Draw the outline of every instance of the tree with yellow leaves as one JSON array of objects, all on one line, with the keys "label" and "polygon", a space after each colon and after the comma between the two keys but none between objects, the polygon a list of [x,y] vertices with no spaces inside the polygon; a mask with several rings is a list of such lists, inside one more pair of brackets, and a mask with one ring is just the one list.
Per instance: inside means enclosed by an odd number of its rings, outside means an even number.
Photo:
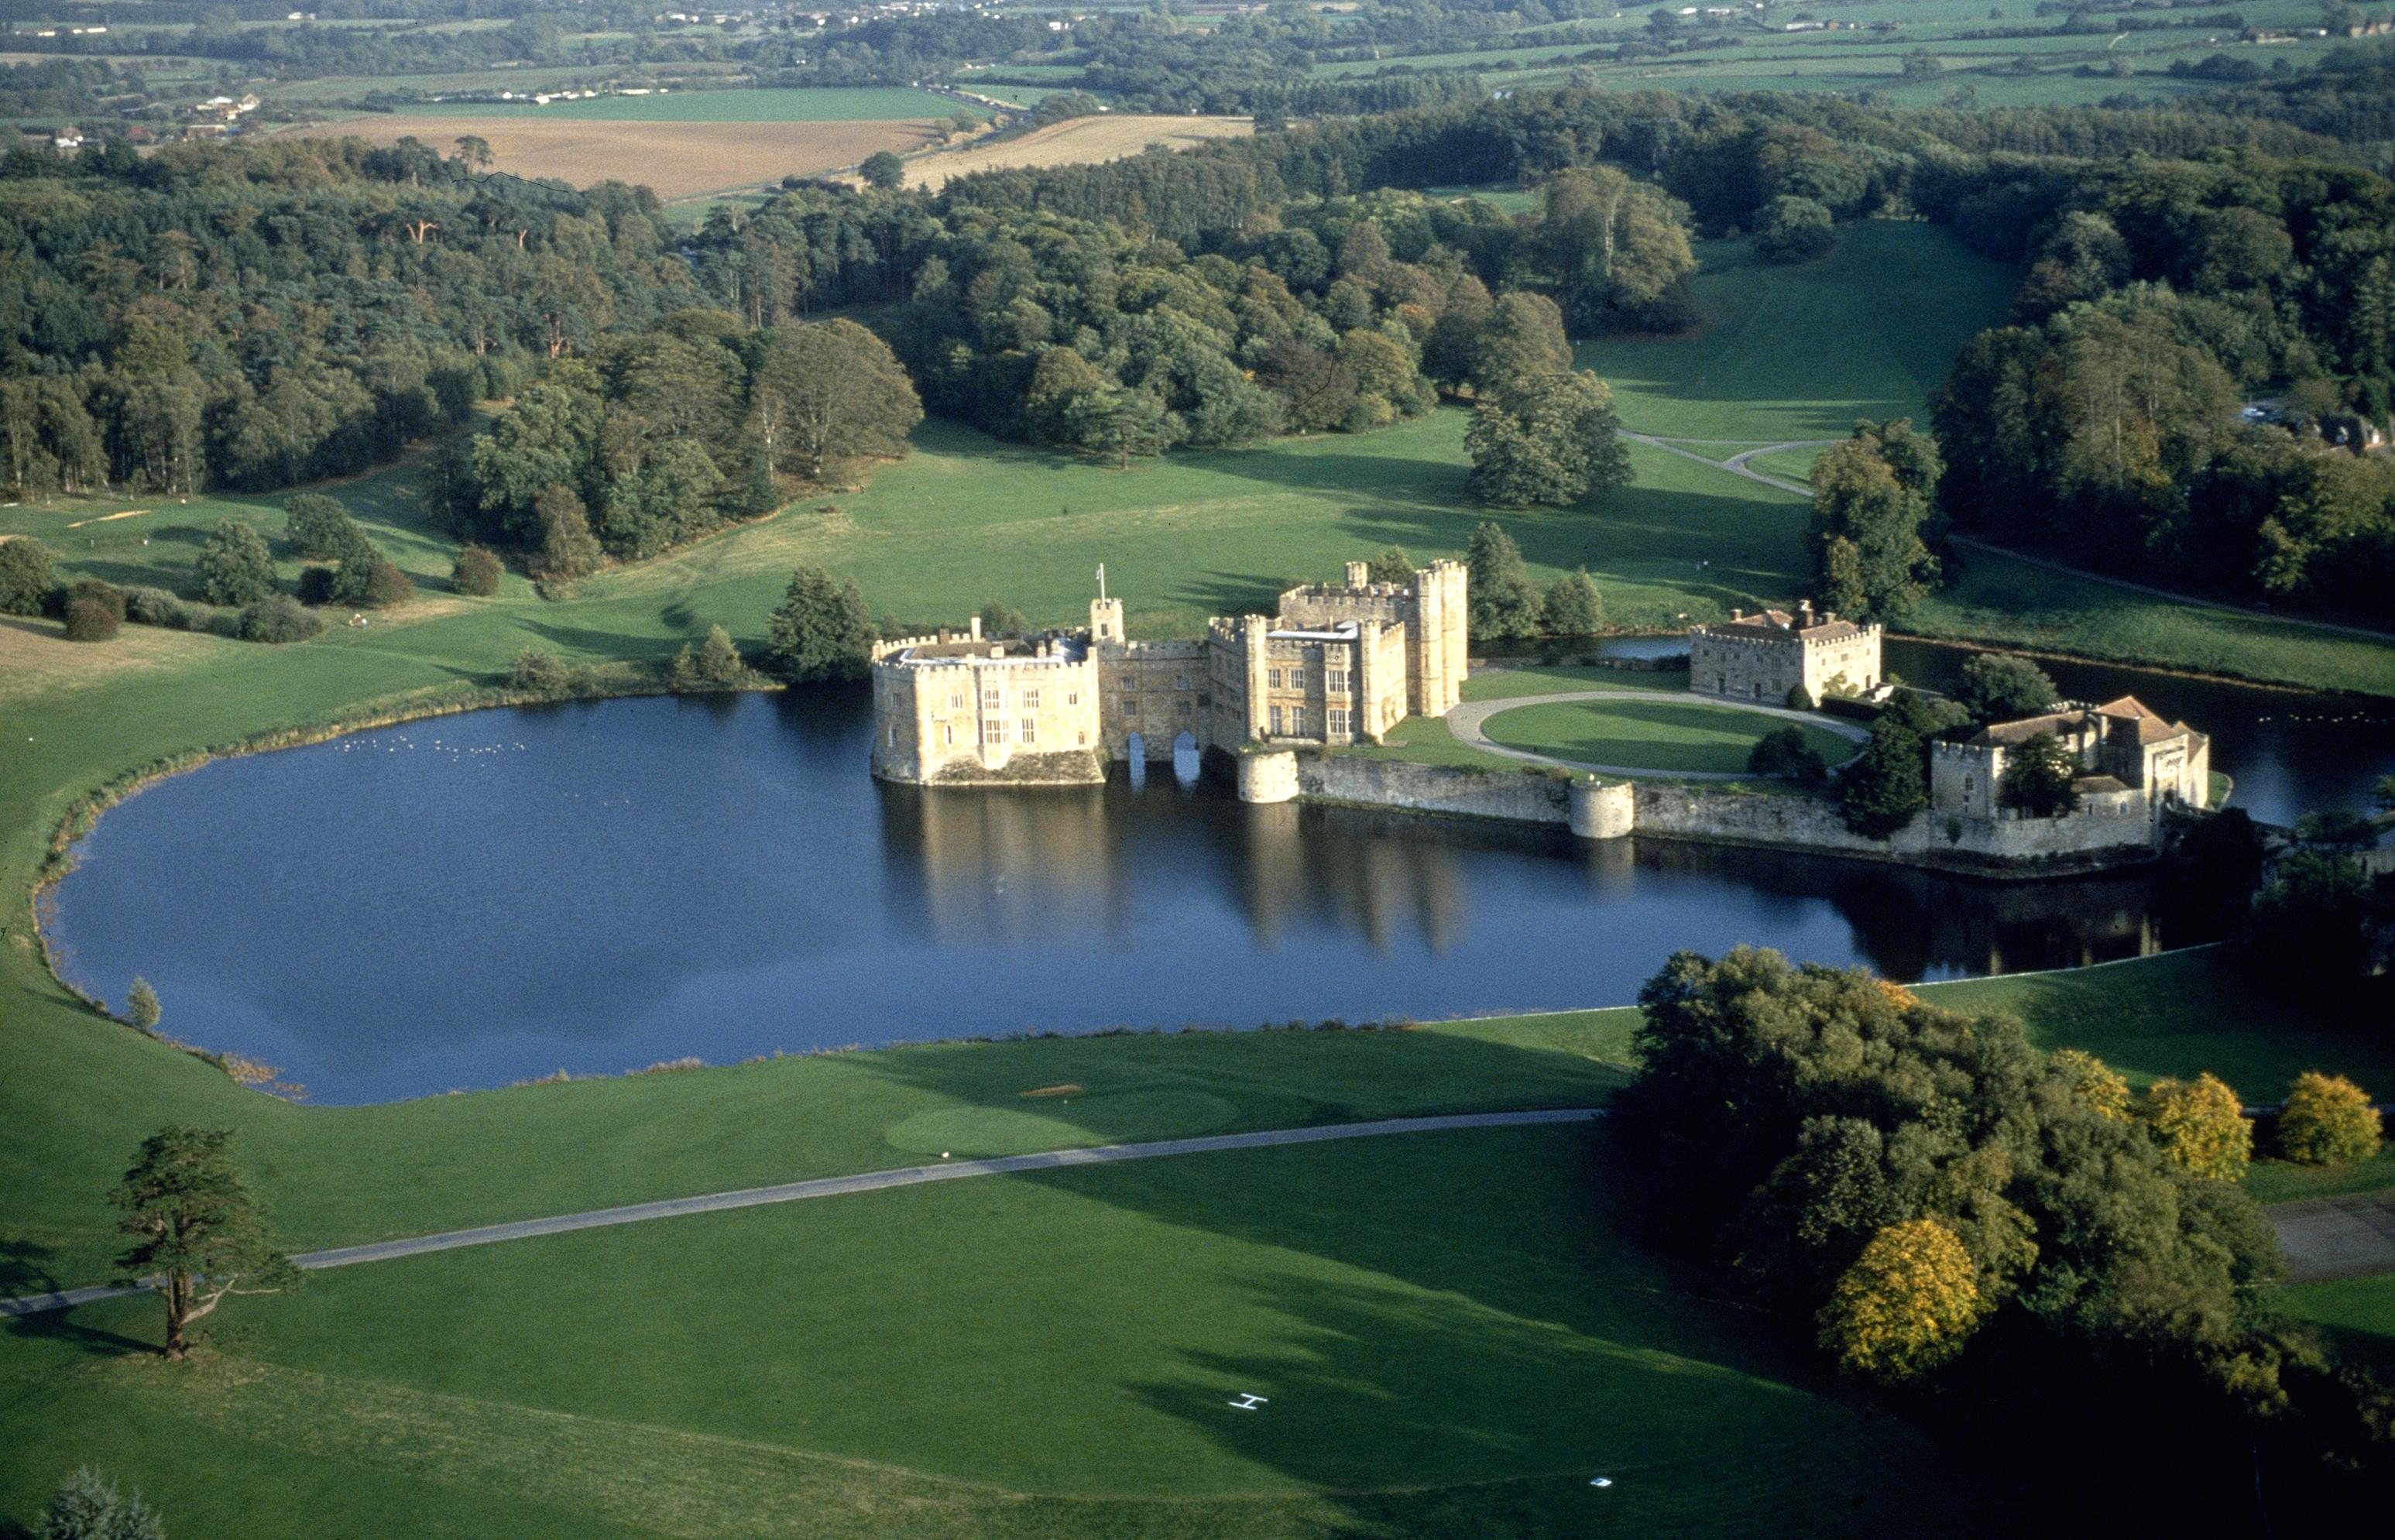
[{"label": "tree with yellow leaves", "polygon": [[2172,1162],[2201,1177],[2234,1182],[2243,1177],[2251,1156],[2252,1135],[2236,1092],[2214,1075],[2203,1073],[2191,1083],[2167,1078],[2156,1081],[2148,1090],[2140,1112],[2150,1131]]},{"label": "tree with yellow leaves", "polygon": [[2130,1090],[2124,1079],[2097,1057],[2078,1048],[2061,1048],[2050,1056],[2049,1066],[2064,1079],[2075,1098],[2089,1109],[2112,1121],[2127,1121],[2130,1116]]},{"label": "tree with yellow leaves", "polygon": [[1971,1257],[1955,1233],[1933,1218],[1919,1218],[1881,1228],[1836,1284],[1830,1300],[1818,1314],[1819,1341],[1847,1370],[1888,1384],[1913,1379],[1953,1359],[1985,1311]]},{"label": "tree with yellow leaves", "polygon": [[2294,1081],[2279,1120],[2279,1144],[2288,1160],[2311,1165],[2332,1165],[2367,1159],[2378,1152],[2382,1138],[2381,1117],[2362,1088],[2349,1079],[2307,1071]]}]

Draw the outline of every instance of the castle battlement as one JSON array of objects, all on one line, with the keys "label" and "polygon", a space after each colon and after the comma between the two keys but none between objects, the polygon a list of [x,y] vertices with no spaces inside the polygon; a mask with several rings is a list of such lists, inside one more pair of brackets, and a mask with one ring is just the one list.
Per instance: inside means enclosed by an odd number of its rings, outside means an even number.
[{"label": "castle battlement", "polygon": [[1728,621],[1690,626],[1690,689],[1697,692],[1776,703],[1802,694],[1814,703],[1837,691],[1864,695],[1882,681],[1882,626],[1841,619],[1834,611],[1816,612],[1808,599],[1793,612],[1766,610],[1752,615],[1734,609]]}]

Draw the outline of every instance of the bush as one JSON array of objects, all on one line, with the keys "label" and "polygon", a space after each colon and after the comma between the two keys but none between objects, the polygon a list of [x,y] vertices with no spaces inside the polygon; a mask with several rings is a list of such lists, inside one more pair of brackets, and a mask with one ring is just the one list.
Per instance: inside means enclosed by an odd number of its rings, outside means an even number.
[{"label": "bush", "polygon": [[127,618],[135,623],[172,629],[191,629],[194,619],[191,607],[176,596],[159,587],[138,586],[125,590]]},{"label": "bush", "polygon": [[106,610],[113,622],[120,625],[126,619],[126,598],[122,591],[101,580],[91,578],[76,580],[65,592],[61,603],[70,606],[80,600],[97,603]]},{"label": "bush", "polygon": [[253,607],[276,590],[272,559],[262,539],[246,524],[232,520],[220,520],[205,544],[197,564],[206,599],[213,604]]},{"label": "bush", "polygon": [[2307,1072],[2294,1081],[2277,1125],[2281,1152],[2289,1160],[2308,1165],[2333,1165],[2366,1160],[2377,1153],[2383,1138],[2382,1119],[2362,1088],[2348,1079]]},{"label": "bush", "polygon": [[562,657],[551,649],[536,645],[524,648],[514,657],[509,678],[509,688],[521,691],[544,694],[562,693],[569,689],[572,681],[571,672]]},{"label": "bush", "polygon": [[1792,725],[1772,731],[1757,742],[1751,753],[1748,769],[1758,776],[1790,780],[1805,785],[1817,785],[1826,779],[1827,768],[1822,757],[1808,744],[1802,730]]},{"label": "bush", "polygon": [[311,559],[337,559],[349,546],[364,539],[363,532],[337,500],[321,494],[299,494],[285,500],[286,534],[298,553]]},{"label": "bush", "polygon": [[2212,1074],[2201,1073],[2192,1083],[2166,1077],[2152,1083],[2138,1112],[2156,1142],[2174,1164],[2198,1177],[2230,1183],[2242,1179],[2250,1159],[2253,1130],[2243,1115],[2241,1102],[2234,1090]]},{"label": "bush", "polygon": [[370,559],[354,562],[344,560],[337,591],[344,592],[350,601],[370,608],[389,608],[406,602],[415,596],[415,585],[394,563],[377,554]]},{"label": "bush", "polygon": [[55,564],[47,549],[30,537],[21,536],[0,540],[0,614],[38,615],[48,608],[49,597],[58,586]]},{"label": "bush", "polygon": [[1826,256],[1836,244],[1831,211],[1814,200],[1790,195],[1776,196],[1766,207],[1759,221],[1755,242],[1755,254],[1766,262],[1783,264],[1806,262]]},{"label": "bush", "polygon": [[165,1540],[166,1531],[157,1515],[143,1502],[138,1492],[126,1496],[93,1468],[78,1468],[50,1500],[43,1514],[38,1540]]},{"label": "bush", "polygon": [[241,639],[271,644],[281,644],[305,640],[324,631],[324,622],[288,596],[273,594],[240,609],[234,629]]},{"label": "bush", "polygon": [[747,680],[748,669],[729,634],[721,625],[712,626],[702,646],[695,651],[686,643],[674,659],[669,671],[669,682],[676,691],[699,691],[737,688]]},{"label": "bush", "polygon": [[118,635],[120,624],[114,612],[99,600],[88,598],[78,598],[69,600],[65,612],[65,637],[71,641],[100,641],[112,638]]},{"label": "bush", "polygon": [[499,558],[488,548],[476,545],[469,545],[460,550],[453,565],[452,583],[457,592],[472,597],[490,597],[497,593],[504,569]]}]

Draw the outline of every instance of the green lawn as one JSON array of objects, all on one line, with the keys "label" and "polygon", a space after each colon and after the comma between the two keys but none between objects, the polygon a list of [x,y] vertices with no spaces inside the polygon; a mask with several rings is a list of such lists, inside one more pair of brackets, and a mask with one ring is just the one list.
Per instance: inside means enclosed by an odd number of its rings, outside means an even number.
[{"label": "green lawn", "polygon": [[[1583,764],[1620,769],[1743,774],[1754,744],[1787,723],[1760,714],[1682,700],[1659,699],[1651,701],[1589,700],[1525,705],[1497,713],[1481,729],[1495,743]],[[1807,744],[1833,766],[1852,757],[1856,745],[1838,734],[1806,725],[1799,727]]]},{"label": "green lawn", "polygon": [[2271,1299],[2280,1310],[2316,1327],[2325,1344],[2340,1360],[2375,1368],[2381,1375],[2395,1379],[2395,1274],[2317,1283],[2279,1289]]},{"label": "green lawn", "polygon": [[1566,665],[1509,665],[1475,673],[1464,681],[1460,693],[1464,701],[1480,701],[1569,692],[1595,689],[1632,689],[1675,694],[1687,691],[1689,677],[1686,668],[1666,670],[1625,670]]},{"label": "green lawn", "polygon": [[2017,277],[2008,268],[1969,252],[1943,230],[1925,224],[1872,221],[1840,227],[1838,249],[1822,261],[1794,266],[1761,265],[1744,240],[1699,243],[1700,269],[1692,284],[1705,321],[1693,333],[1667,337],[1608,337],[1581,344],[1579,361],[1611,383],[1625,427],[1663,437],[1734,441],[1740,445],[1846,436],[1859,417],[1925,419],[1925,401],[1967,338],[2003,320]]},{"label": "green lawn", "polygon": [[154,1304],[119,1302],[0,1337],[0,1435],[11,1443],[0,1512],[22,1520],[64,1471],[87,1459],[145,1491],[178,1533],[508,1535],[1267,1535],[1624,1533],[1745,1535],[1775,1527],[1789,1503],[1818,1500],[1807,1533],[1954,1533],[1958,1474],[1912,1432],[1766,1349],[1763,1323],[1640,1250],[1622,1231],[1635,1197],[1611,1180],[1585,1128],[1433,1135],[961,1182],[547,1239],[322,1274],[298,1295],[228,1306],[225,1349],[179,1374],[132,1349],[156,1335]]}]

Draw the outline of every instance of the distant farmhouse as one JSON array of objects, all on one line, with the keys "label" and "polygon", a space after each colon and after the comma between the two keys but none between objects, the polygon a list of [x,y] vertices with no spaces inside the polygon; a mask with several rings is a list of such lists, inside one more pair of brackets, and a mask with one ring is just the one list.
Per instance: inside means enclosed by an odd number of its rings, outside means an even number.
[{"label": "distant farmhouse", "polygon": [[1364,562],[1348,562],[1343,585],[1297,586],[1281,594],[1277,616],[1214,617],[1202,639],[1146,642],[1126,638],[1122,600],[1100,593],[1086,631],[1022,638],[986,638],[977,620],[966,630],[879,644],[872,652],[875,724],[872,771],[892,782],[1100,781],[1110,760],[1170,758],[1176,749],[1236,749],[1251,743],[1317,746],[1375,742],[1408,715],[1440,716],[1457,702],[1467,669],[1467,572],[1462,563],[1441,559],[1421,570],[1410,586],[1371,584]]},{"label": "distant farmhouse", "polygon": [[1869,696],[1882,684],[1882,626],[1842,620],[1833,610],[1816,613],[1808,599],[1793,612],[1767,609],[1751,615],[1734,608],[1729,622],[1694,626],[1690,631],[1690,690],[1701,693],[1809,709],[1830,695]]},{"label": "distant farmhouse", "polygon": [[2099,706],[2065,710],[1989,726],[1964,743],[1933,744],[1931,770],[1931,805],[1937,810],[1990,820],[1999,815],[2002,780],[2011,753],[2039,734],[2050,734],[2073,755],[2085,772],[2074,784],[2084,814],[2151,817],[2166,807],[2204,809],[2210,798],[2209,739],[2183,723],[2172,723],[2130,695]]}]

